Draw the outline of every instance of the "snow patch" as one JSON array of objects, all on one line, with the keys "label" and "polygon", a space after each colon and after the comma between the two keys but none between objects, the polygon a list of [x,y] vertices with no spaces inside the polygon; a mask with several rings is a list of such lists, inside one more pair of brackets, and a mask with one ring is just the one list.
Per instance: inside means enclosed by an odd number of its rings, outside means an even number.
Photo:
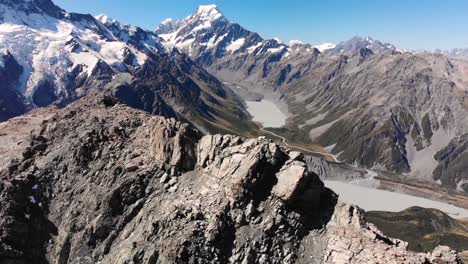
[{"label": "snow patch", "polygon": [[318,45],[317,45],[313,47],[317,49],[321,52],[331,49],[335,48],[336,46],[336,44],[330,43],[325,43]]},{"label": "snow patch", "polygon": [[204,29],[207,29],[211,27],[212,26],[211,21],[204,21],[203,23],[193,28],[192,32],[195,32],[193,33],[200,31]]},{"label": "snow patch", "polygon": [[171,43],[173,43],[175,38],[176,34],[172,33],[167,33],[169,34],[158,34],[160,35],[157,35],[165,41]]},{"label": "snow patch", "polygon": [[221,36],[215,35],[212,37],[211,36],[210,40],[206,43],[203,44],[208,48],[214,47],[215,46],[221,42],[227,35],[227,33]]},{"label": "snow patch", "polygon": [[241,38],[234,41],[229,45],[226,48],[226,50],[230,52],[234,52],[241,48],[243,46],[245,42],[245,38]]},{"label": "snow patch", "polygon": [[6,49],[0,49],[0,66],[1,68],[5,68],[5,64],[4,57],[5,55],[6,57],[7,51]]},{"label": "snow patch", "polygon": [[78,65],[82,65],[85,67],[87,75],[90,76],[93,70],[97,63],[98,63],[99,59],[91,53],[89,52],[82,52],[77,54],[75,53],[70,54],[70,57],[74,64]]},{"label": "snow patch", "polygon": [[249,54],[253,53],[255,50],[263,44],[262,42],[258,42],[258,43],[248,48],[247,51]]},{"label": "snow patch", "polygon": [[275,48],[270,48],[266,51],[272,53],[277,53],[283,51],[283,49],[286,47],[282,46],[281,47]]}]

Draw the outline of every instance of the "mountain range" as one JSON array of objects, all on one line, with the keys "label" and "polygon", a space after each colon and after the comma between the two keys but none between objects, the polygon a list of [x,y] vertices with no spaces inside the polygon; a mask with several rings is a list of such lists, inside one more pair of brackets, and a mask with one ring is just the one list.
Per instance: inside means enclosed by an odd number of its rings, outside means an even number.
[{"label": "mountain range", "polygon": [[170,48],[155,33],[133,26],[123,25],[118,22],[102,16],[98,17],[65,12],[50,1],[2,1],[0,3],[0,49],[3,53],[0,70],[1,86],[0,102],[1,110],[0,119],[5,120],[35,107],[42,107],[51,104],[63,106],[87,94],[105,91],[110,91],[130,105],[157,114],[189,120],[201,129],[220,131],[233,129],[231,125],[235,123],[242,127],[242,120],[248,120],[248,114],[242,109],[242,103],[234,93],[224,87],[217,79],[178,50]]},{"label": "mountain range", "polygon": [[393,45],[369,38],[355,37],[328,49],[320,51],[311,45],[297,42],[287,45],[274,39],[264,40],[257,34],[243,28],[238,24],[229,21],[214,5],[200,7],[190,16],[182,20],[167,20],[155,30],[159,36],[180,49],[222,81],[235,84],[286,106],[290,114],[286,127],[271,130],[299,144],[316,143],[331,151],[341,161],[363,167],[394,172],[415,178],[438,182],[465,192],[467,174],[447,164],[456,159],[466,161],[459,152],[452,154],[457,157],[444,160],[439,152],[468,132],[466,107],[467,63],[436,53],[414,53],[401,50]]},{"label": "mountain range", "polygon": [[[373,185],[380,180],[379,188],[410,193],[468,208],[468,62],[461,52],[410,52],[369,37],[355,37],[337,44],[326,43],[315,46],[296,40],[285,43],[278,39],[264,39],[259,34],[231,21],[214,5],[202,5],[184,19],[165,19],[154,31],[124,24],[103,14],[95,16],[67,12],[49,0],[0,0],[0,263],[392,263],[461,263],[460,255],[444,243],[466,253],[466,222],[436,210],[415,207],[401,212],[365,212],[357,206],[345,203],[322,179]],[[288,118],[282,127],[266,127],[256,121],[250,105],[268,101]],[[396,238],[387,237],[380,229]]]},{"label": "mountain range", "polygon": [[0,62],[0,120],[6,120],[35,108],[52,104],[64,106],[85,95],[104,92],[110,92],[132,107],[188,122],[204,132],[227,132],[249,136],[262,134],[262,128],[252,120],[245,104],[246,100],[272,100],[289,114],[285,127],[263,129],[285,138],[292,144],[304,148],[312,145],[321,146],[322,152],[330,152],[341,162],[378,171],[389,171],[406,177],[441,184],[462,192],[468,191],[468,175],[460,164],[465,164],[467,152],[458,142],[463,141],[468,131],[467,98],[468,64],[463,60],[437,53],[419,53],[402,51],[393,45],[366,37],[356,37],[335,45],[330,44],[315,46],[296,41],[286,44],[276,39],[264,39],[258,34],[230,21],[215,5],[200,6],[193,14],[181,20],[166,19],[153,31],[123,24],[104,15],[95,16],[68,13],[47,0],[15,1],[1,0],[0,8],[0,49],[2,53]]}]

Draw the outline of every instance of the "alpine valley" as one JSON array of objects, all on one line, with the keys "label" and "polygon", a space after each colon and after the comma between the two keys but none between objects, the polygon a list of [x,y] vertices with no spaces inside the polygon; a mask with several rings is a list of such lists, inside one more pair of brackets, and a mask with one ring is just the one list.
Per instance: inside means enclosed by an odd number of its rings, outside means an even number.
[{"label": "alpine valley", "polygon": [[[230,20],[214,5],[201,5],[185,19],[165,19],[154,31],[124,24],[106,15],[95,16],[67,12],[49,0],[0,0],[0,264],[52,263],[461,263],[468,255],[468,145],[468,61],[465,49],[429,52],[405,50],[369,37],[355,37],[337,44],[327,43],[314,45],[292,40],[287,44],[278,39],[266,39]],[[374,204],[360,203],[358,198],[366,193],[370,189]],[[397,203],[383,197],[398,197],[398,211],[387,204]],[[340,183],[353,199],[339,191]],[[264,121],[257,113],[262,112],[271,122]]]},{"label": "alpine valley", "polygon": [[167,19],[155,30],[158,35],[184,52],[198,64],[204,67],[223,82],[231,83],[274,101],[289,111],[287,126],[270,130],[299,146],[317,144],[332,152],[341,162],[371,169],[389,171],[405,176],[442,184],[463,192],[468,191],[468,170],[462,165],[451,166],[453,162],[467,164],[465,149],[457,142],[462,141],[468,131],[467,99],[468,79],[468,63],[438,54],[405,52],[388,43],[382,43],[369,37],[355,37],[337,45],[313,46],[295,41],[288,45],[274,39],[264,40],[257,34],[243,28],[238,24],[229,21],[214,5],[200,7],[193,15],[178,21]]}]

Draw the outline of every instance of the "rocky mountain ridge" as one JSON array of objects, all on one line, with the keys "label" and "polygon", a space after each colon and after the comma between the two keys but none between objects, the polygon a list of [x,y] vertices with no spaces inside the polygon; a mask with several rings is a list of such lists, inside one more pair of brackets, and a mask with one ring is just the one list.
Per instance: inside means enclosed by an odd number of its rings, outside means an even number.
[{"label": "rocky mountain ridge", "polygon": [[[207,68],[221,79],[238,84],[237,78],[241,79],[245,77],[252,81],[252,85],[262,86],[272,84],[278,86],[282,85],[300,77],[302,71],[310,68],[311,60],[316,60],[320,53],[325,53],[336,55],[353,55],[363,49],[368,49],[375,53],[388,53],[397,51],[396,47],[388,43],[382,43],[369,37],[364,38],[356,37],[342,42],[337,45],[331,44],[320,45],[315,47],[300,41],[292,41],[287,45],[276,39],[263,39],[256,33],[246,29],[234,22],[229,21],[215,5],[206,5],[198,8],[193,14],[182,20],[167,19],[154,31],[169,43],[177,47],[186,53],[197,63]],[[237,73],[232,77],[227,77],[228,73]]]},{"label": "rocky mountain ridge", "polygon": [[202,6],[192,15],[182,20],[167,20],[156,30],[167,42],[154,33],[137,27],[122,24],[106,16],[95,17],[65,12],[50,1],[4,1],[0,2],[0,93],[0,121],[23,113],[34,107],[56,104],[63,106],[87,94],[110,91],[131,106],[150,112],[190,122],[205,132],[216,131],[250,135],[259,128],[250,121],[241,98],[258,100],[265,97],[280,103],[292,115],[286,126],[275,131],[297,144],[319,144],[346,163],[368,168],[385,170],[443,184],[461,191],[467,191],[467,174],[454,172],[449,166],[456,163],[435,155],[467,131],[466,108],[468,97],[466,90],[467,63],[436,54],[415,54],[398,51],[394,46],[369,38],[354,38],[321,52],[313,46],[295,41],[288,45],[275,40],[264,40],[257,34],[229,21],[214,5]]},{"label": "rocky mountain ridge", "polygon": [[359,208],[338,202],[335,194],[324,187],[318,176],[308,170],[301,154],[281,147],[264,138],[250,139],[227,135],[202,135],[187,125],[125,106],[113,97],[101,95],[81,99],[64,109],[49,110],[47,114],[37,112],[26,115],[20,123],[13,119],[2,124],[0,140],[4,140],[12,126],[27,126],[31,129],[15,129],[26,133],[24,143],[10,146],[20,149],[21,157],[2,160],[0,176],[0,259],[9,263],[125,263],[362,263],[376,262],[401,263],[459,263],[458,255],[446,247],[438,247],[431,254],[415,253],[407,250],[404,242],[386,237],[372,225],[368,224]]}]

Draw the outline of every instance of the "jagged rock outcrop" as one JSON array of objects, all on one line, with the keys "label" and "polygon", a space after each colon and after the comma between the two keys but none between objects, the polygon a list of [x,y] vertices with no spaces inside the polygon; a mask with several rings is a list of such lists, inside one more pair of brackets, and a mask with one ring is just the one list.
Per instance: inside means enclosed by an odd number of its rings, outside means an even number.
[{"label": "jagged rock outcrop", "polygon": [[226,135],[211,135],[202,137],[199,132],[184,124],[127,107],[112,97],[101,95],[82,99],[61,110],[55,109],[55,115],[40,115],[42,122],[29,122],[30,128],[35,127],[25,144],[10,146],[21,151],[21,157],[2,160],[0,191],[0,263],[260,263],[356,263],[384,261],[390,263],[438,263],[439,259],[447,259],[449,263],[456,263],[457,254],[443,248],[432,255],[420,254],[406,250],[405,243],[387,238],[366,222],[360,209],[338,202],[335,194],[323,186],[317,175],[309,171],[300,153],[290,151],[264,138],[250,139]]}]

